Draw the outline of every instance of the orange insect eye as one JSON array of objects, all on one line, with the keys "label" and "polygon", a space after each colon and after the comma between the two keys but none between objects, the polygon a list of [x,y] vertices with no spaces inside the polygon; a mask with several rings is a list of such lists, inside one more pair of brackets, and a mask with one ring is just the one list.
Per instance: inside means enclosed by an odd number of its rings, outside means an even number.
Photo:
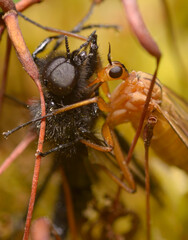
[{"label": "orange insect eye", "polygon": [[114,66],[116,67],[111,68],[109,72],[109,75],[110,77],[115,79],[116,78],[120,78],[123,72],[123,71],[122,67],[118,66]]}]

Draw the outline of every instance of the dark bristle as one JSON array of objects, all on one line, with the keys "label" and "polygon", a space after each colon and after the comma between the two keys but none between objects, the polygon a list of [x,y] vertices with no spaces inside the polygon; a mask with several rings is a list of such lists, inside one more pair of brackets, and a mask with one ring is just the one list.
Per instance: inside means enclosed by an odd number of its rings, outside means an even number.
[{"label": "dark bristle", "polygon": [[108,57],[108,61],[110,65],[112,65],[111,56],[111,46],[109,42],[109,48]]},{"label": "dark bristle", "polygon": [[68,41],[68,37],[66,35],[65,38],[65,42],[66,52],[67,58],[70,58],[70,50]]}]

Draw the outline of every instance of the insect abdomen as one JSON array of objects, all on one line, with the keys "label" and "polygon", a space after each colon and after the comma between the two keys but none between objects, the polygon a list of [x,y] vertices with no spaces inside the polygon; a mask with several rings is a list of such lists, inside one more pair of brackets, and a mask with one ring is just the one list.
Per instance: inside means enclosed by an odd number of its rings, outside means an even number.
[{"label": "insect abdomen", "polygon": [[154,130],[154,136],[152,140],[151,146],[152,148],[157,154],[159,156],[166,162],[171,165],[174,165],[182,169],[187,172],[188,172],[188,150],[187,148],[180,138],[166,120],[160,113],[157,113],[158,121]]},{"label": "insect abdomen", "polygon": [[[188,149],[173,129],[169,124],[162,114],[157,111],[156,111],[152,114],[157,117],[157,123],[154,128],[153,132],[153,136],[151,142],[151,147],[157,155],[158,156],[164,161],[170,165],[173,165],[187,172],[188,172]],[[138,121],[136,121],[136,124],[132,123],[133,127],[137,130]],[[141,137],[143,137],[143,133],[141,133]]]}]

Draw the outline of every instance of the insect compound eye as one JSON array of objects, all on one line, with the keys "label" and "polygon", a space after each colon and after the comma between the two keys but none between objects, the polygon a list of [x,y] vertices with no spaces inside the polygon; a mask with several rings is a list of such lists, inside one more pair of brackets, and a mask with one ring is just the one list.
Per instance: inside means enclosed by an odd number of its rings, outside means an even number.
[{"label": "insect compound eye", "polygon": [[123,72],[123,71],[122,67],[118,66],[114,66],[116,67],[111,68],[109,72],[109,75],[110,77],[115,79],[116,78],[120,78]]},{"label": "insect compound eye", "polygon": [[72,90],[75,85],[76,81],[76,70],[74,65],[73,65],[69,62],[63,57],[59,57],[59,58],[54,59],[48,64],[44,70],[44,82],[46,86],[50,91],[56,95],[60,96],[64,96],[69,94]]}]

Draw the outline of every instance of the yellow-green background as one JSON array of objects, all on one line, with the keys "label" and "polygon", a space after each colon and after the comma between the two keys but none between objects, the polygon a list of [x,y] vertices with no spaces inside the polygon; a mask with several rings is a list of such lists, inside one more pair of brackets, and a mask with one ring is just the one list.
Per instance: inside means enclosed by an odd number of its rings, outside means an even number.
[{"label": "yellow-green background", "polygon": [[[188,20],[187,16],[188,4],[187,0],[169,0],[167,3],[172,21],[174,33],[174,38],[178,47],[182,62],[180,62],[171,41],[172,37],[168,35],[168,30],[163,9],[162,1],[158,0],[140,0],[138,3],[145,22],[149,30],[159,46],[163,56],[160,66],[158,77],[162,83],[168,86],[177,93],[187,99],[188,85],[188,60],[187,56],[188,50]],[[153,170],[158,177],[164,189],[164,197],[165,205],[162,209],[153,199],[151,204],[152,226],[152,239],[162,240],[167,239],[177,240],[182,239],[188,239],[188,194],[187,196],[188,185],[187,176],[182,172],[172,167],[169,167],[158,161],[157,156],[153,155],[151,163]],[[113,30],[97,29],[98,38],[99,51],[104,67],[107,63],[108,42],[111,42],[112,54],[112,59],[121,61],[129,70],[144,71],[144,72],[153,73],[155,68],[155,59],[148,54],[140,45],[130,30],[125,15],[121,1],[115,0],[106,0],[100,5],[96,7],[93,14],[87,23],[96,24],[117,24],[123,28],[118,32]],[[13,228],[18,219],[22,217],[28,202],[34,162],[34,155],[36,147],[35,142],[31,147],[22,154],[16,161],[0,178],[0,239],[10,239],[6,237]],[[71,30],[82,18],[87,12],[90,6],[90,1],[82,0],[71,0],[67,1],[59,0],[45,0],[40,4],[36,4],[24,12],[25,15],[38,22],[44,25],[58,28],[66,30]],[[38,96],[37,90],[33,82],[24,71],[13,50],[11,54],[11,59],[6,92],[11,95],[25,102],[30,98]],[[3,107],[0,130],[2,132],[12,128],[27,120],[28,116],[27,110],[25,110],[9,100],[6,100]],[[127,206],[139,214],[141,220],[139,229],[135,239],[145,239],[145,196],[143,190],[138,189],[138,193],[133,195],[125,194],[126,202]],[[50,34],[27,22],[19,17],[20,26],[25,40],[30,52],[33,52],[40,42]],[[37,212],[34,217],[46,215],[50,215],[51,205],[54,201],[56,197],[56,189],[52,186],[59,181],[59,176],[55,175],[50,184],[50,190],[46,191],[37,208]],[[9,137],[8,140],[0,139],[1,148],[0,151],[0,161],[2,162],[23,138],[28,130],[24,129]],[[4,56],[6,45],[6,32],[0,44],[0,73],[2,73]],[[42,162],[41,179],[50,165],[50,156]],[[143,160],[143,146],[140,141],[137,151],[138,158]],[[70,42],[71,51],[82,43],[77,40]],[[81,33],[86,36],[90,34],[91,30]],[[131,142],[133,135],[132,130],[128,138]],[[124,135],[129,131],[127,126]]]}]

